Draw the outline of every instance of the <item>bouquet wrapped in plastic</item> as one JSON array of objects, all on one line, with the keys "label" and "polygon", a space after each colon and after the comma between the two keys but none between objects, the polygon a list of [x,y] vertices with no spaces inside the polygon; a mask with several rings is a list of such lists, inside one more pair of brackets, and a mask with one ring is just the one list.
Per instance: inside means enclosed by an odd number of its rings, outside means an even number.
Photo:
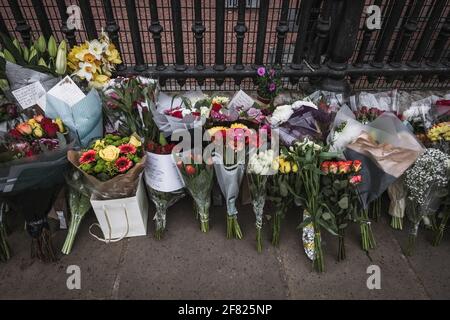
[{"label": "bouquet wrapped in plastic", "polygon": [[26,223],[26,228],[32,239],[32,248],[31,255],[45,262],[57,260],[51,243],[50,232],[47,217],[57,193],[64,182],[64,173],[67,168],[67,151],[72,148],[74,139],[67,133],[62,122],[49,119],[41,115],[37,115],[24,122],[19,123],[7,133],[2,135],[2,142],[0,156],[0,200],[6,203],[14,211],[24,215]]},{"label": "bouquet wrapped in plastic", "polygon": [[194,207],[198,217],[200,218],[200,227],[202,232],[209,232],[209,210],[211,203],[211,193],[213,182],[214,170],[211,158],[208,164],[204,162],[200,153],[196,158],[193,153],[189,152],[189,156],[185,155],[180,159],[177,160],[177,167],[183,179],[186,188],[194,201]]},{"label": "bouquet wrapped in plastic", "polygon": [[247,156],[247,146],[256,147],[259,143],[258,135],[246,126],[240,123],[234,123],[229,127],[217,126],[209,129],[208,133],[213,142],[216,147],[213,158],[217,181],[225,199],[227,208],[227,238],[233,238],[242,239],[242,233],[237,218],[238,212],[236,206],[236,201],[239,194],[240,187],[245,171],[245,160]]},{"label": "bouquet wrapped in plastic", "polygon": [[405,183],[408,190],[408,198],[410,201],[409,210],[407,210],[408,217],[412,224],[409,234],[408,243],[408,247],[406,252],[409,256],[413,254],[419,226],[424,217],[434,215],[439,207],[443,196],[447,195],[447,191],[449,166],[450,157],[437,149],[429,148],[417,159],[412,167],[406,171]]},{"label": "bouquet wrapped in plastic", "polygon": [[160,93],[157,97],[156,104],[151,104],[151,111],[153,115],[153,119],[158,128],[165,136],[170,136],[175,130],[190,130],[203,125],[210,112],[210,107],[211,103],[209,98],[200,91],[193,91],[181,96],[178,95],[170,96],[164,93]]},{"label": "bouquet wrapped in plastic", "polygon": [[306,101],[297,101],[290,105],[278,106],[268,120],[273,128],[278,128],[281,142],[285,145],[290,146],[297,140],[301,140],[307,137],[317,140],[324,140],[328,135],[328,129],[332,121],[333,115],[327,112],[322,109],[318,109],[312,102]]},{"label": "bouquet wrapped in plastic", "polygon": [[257,243],[257,251],[262,252],[262,246],[261,231],[263,223],[263,212],[266,199],[267,183],[269,176],[275,173],[274,169],[278,170],[277,164],[279,163],[275,162],[275,169],[274,165],[275,158],[273,150],[266,150],[257,154],[255,153],[250,157],[247,169],[247,175],[249,182],[249,187],[252,200],[253,211],[254,211],[256,218],[256,227],[257,235],[256,239]]},{"label": "bouquet wrapped in plastic", "polygon": [[80,224],[84,217],[91,208],[90,199],[90,193],[82,181],[82,174],[78,171],[73,171],[66,177],[66,181],[68,186],[68,203],[71,215],[69,227],[67,236],[62,249],[62,253],[67,255],[71,253],[72,249]]}]

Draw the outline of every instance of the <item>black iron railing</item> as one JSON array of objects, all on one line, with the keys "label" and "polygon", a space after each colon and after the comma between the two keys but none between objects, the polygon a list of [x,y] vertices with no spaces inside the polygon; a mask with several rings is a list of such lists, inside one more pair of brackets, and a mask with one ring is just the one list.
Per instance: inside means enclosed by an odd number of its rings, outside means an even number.
[{"label": "black iron railing", "polygon": [[[138,73],[158,77],[167,89],[193,88],[198,85],[207,90],[234,90],[239,86],[245,89],[253,88],[252,78],[257,67],[264,64],[278,64],[284,77],[284,87],[291,88],[306,85],[336,90],[356,89],[409,88],[450,88],[450,64],[449,36],[450,32],[450,4],[448,0],[201,0],[77,0],[64,1],[48,0],[1,0],[0,5],[0,30],[28,44],[41,33],[46,36],[55,35],[58,39],[65,38],[73,45],[87,39],[96,38],[102,27],[120,49],[125,63],[117,68],[120,74]],[[67,26],[67,8],[70,4],[80,7],[83,30],[70,30]],[[369,29],[366,24],[366,7],[374,4],[381,8],[381,29]]]}]

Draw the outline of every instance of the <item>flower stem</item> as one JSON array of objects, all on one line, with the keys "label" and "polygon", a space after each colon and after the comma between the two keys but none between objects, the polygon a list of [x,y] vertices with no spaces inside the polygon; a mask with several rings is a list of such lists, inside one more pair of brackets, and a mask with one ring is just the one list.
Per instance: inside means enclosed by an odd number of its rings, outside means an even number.
[{"label": "flower stem", "polygon": [[272,245],[277,247],[279,246],[280,236],[281,222],[282,218],[282,214],[281,213],[277,211],[274,216],[273,220],[272,229],[273,233],[272,234]]},{"label": "flower stem", "polygon": [[204,203],[195,205],[198,211],[197,212],[197,218],[200,218],[200,225],[201,231],[205,233],[209,231],[209,212],[210,202],[209,200]]},{"label": "flower stem", "polygon": [[394,215],[391,219],[391,224],[390,224],[393,229],[399,230],[403,230],[403,218],[399,217],[394,217]]},{"label": "flower stem", "polygon": [[257,246],[257,250],[260,254],[262,251],[262,245],[261,232],[261,228],[258,228],[257,226],[256,231],[256,238]]},{"label": "flower stem", "polygon": [[368,218],[368,210],[363,210],[361,219],[360,224],[360,228],[362,244],[362,249],[365,251],[369,251],[369,249],[374,249],[376,245],[372,230],[369,219]]},{"label": "flower stem", "polygon": [[444,215],[440,224],[435,233],[435,236],[433,242],[433,246],[439,246],[442,240],[445,228],[448,221],[450,215],[450,211],[447,211]]},{"label": "flower stem", "polygon": [[339,243],[338,244],[338,261],[342,261],[346,259],[346,255],[345,244],[344,232],[342,231],[340,231],[338,238]]},{"label": "flower stem", "polygon": [[238,239],[242,239],[242,233],[239,225],[237,219],[237,215],[231,215],[233,216],[228,215],[227,218],[227,238],[230,239],[234,237],[234,238]]},{"label": "flower stem", "polygon": [[318,273],[324,272],[324,266],[323,253],[321,245],[321,235],[320,230],[319,232],[315,225],[314,228],[315,232],[314,237],[314,247],[315,253],[313,263],[313,267],[315,271],[320,272]]},{"label": "flower stem", "polygon": [[156,229],[155,233],[155,237],[157,240],[161,240],[166,224],[166,212],[167,208],[166,205],[161,204],[156,206],[156,213],[154,218],[155,220]]},{"label": "flower stem", "polygon": [[10,253],[9,246],[7,242],[7,237],[5,228],[3,224],[4,223],[0,223],[0,261],[6,261],[10,259]]},{"label": "flower stem", "polygon": [[83,215],[72,215],[72,216],[67,236],[62,249],[62,253],[66,255],[70,254],[76,236],[81,222],[83,217]]}]

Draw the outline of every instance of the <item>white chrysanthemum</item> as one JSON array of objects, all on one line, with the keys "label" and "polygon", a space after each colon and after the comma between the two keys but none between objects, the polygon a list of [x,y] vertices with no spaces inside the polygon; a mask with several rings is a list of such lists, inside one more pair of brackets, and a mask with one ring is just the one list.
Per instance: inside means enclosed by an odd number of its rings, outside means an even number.
[{"label": "white chrysanthemum", "polygon": [[208,107],[202,106],[200,109],[200,113],[202,117],[207,117],[205,118],[209,117],[210,112],[210,108]]},{"label": "white chrysanthemum", "polygon": [[283,106],[278,106],[274,111],[270,119],[270,122],[272,126],[278,126],[287,121],[292,115],[294,111],[293,110],[291,106],[292,105],[281,105]]}]

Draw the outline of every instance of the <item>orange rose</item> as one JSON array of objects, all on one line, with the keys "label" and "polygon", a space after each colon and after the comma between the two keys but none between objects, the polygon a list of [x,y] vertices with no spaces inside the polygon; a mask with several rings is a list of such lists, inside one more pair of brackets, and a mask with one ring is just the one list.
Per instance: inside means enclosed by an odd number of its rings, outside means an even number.
[{"label": "orange rose", "polygon": [[21,123],[16,126],[16,130],[20,132],[23,135],[30,135],[32,132],[32,128],[28,123],[24,122],[25,123]]}]

